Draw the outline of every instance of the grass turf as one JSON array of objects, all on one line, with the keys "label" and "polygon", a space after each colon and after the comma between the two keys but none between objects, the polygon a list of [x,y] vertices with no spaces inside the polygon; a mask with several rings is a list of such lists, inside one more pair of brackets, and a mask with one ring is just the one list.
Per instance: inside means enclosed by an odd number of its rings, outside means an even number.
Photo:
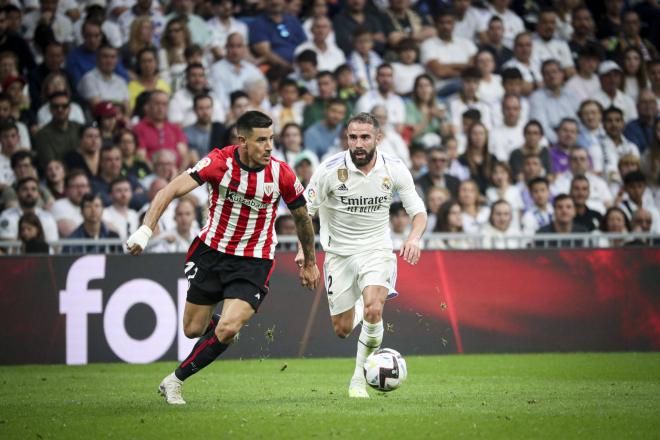
[{"label": "grass turf", "polygon": [[248,438],[252,439],[345,438],[377,439],[388,438],[581,438],[605,439],[656,438],[660,435],[660,353],[617,353],[611,354],[476,355],[408,357],[409,378],[402,388],[389,394],[370,391],[371,399],[358,401],[347,398],[347,385],[354,366],[352,359],[314,359],[218,361],[186,382],[183,393],[189,405],[175,407],[166,405],[156,392],[159,380],[173,369],[175,363],[157,363],[148,365],[100,364],[76,367],[58,366],[30,366],[0,367],[0,439],[82,438],[87,439]]}]

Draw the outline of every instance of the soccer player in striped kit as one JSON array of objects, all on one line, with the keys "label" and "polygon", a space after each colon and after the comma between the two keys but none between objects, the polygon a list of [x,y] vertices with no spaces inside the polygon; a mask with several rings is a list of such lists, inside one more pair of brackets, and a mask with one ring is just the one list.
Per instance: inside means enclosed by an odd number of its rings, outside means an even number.
[{"label": "soccer player in striped kit", "polygon": [[[385,301],[390,292],[394,293],[397,263],[390,234],[389,221],[389,209],[395,195],[399,196],[406,211],[412,220],[412,228],[399,253],[406,262],[415,265],[420,257],[420,239],[426,227],[427,216],[424,204],[416,192],[411,173],[399,158],[376,150],[382,135],[377,119],[369,113],[360,113],[349,119],[347,133],[348,151],[334,154],[318,167],[305,191],[310,215],[319,214],[321,243],[325,252],[324,277],[333,328],[338,337],[347,338],[359,322],[363,322],[358,340],[355,370],[349,385],[349,397],[368,398],[363,370],[364,361],[368,355],[380,347],[383,336],[382,314]],[[308,264],[303,242],[295,261],[303,268]]]},{"label": "soccer player in striped kit", "polygon": [[[178,176],[157,194],[144,218],[144,224],[126,241],[130,254],[137,255],[145,248],[160,217],[173,199],[184,195],[203,184],[207,184],[209,192],[209,214],[207,222],[191,245],[186,258],[185,271],[189,284],[183,319],[184,334],[190,338],[200,337],[191,353],[174,372],[164,378],[158,389],[169,404],[185,404],[181,392],[182,382],[212,362],[228,348],[241,328],[257,310],[269,291],[268,284],[272,271],[275,246],[277,242],[274,230],[276,212],[280,197],[287,204],[296,223],[297,233],[304,252],[305,264],[300,267],[299,274],[302,285],[314,290],[318,286],[320,277],[315,258],[313,226],[307,211],[303,187],[287,164],[271,156],[273,145],[272,119],[260,112],[250,110],[237,120],[238,145],[213,150],[192,168]],[[212,314],[220,301],[224,301],[221,315]]]}]

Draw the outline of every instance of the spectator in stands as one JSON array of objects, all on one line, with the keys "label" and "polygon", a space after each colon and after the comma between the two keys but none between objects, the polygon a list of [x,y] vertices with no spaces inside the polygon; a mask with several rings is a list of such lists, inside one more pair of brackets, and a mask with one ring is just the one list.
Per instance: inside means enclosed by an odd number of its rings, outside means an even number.
[{"label": "spectator in stands", "polygon": [[194,124],[184,127],[183,131],[187,138],[189,143],[188,145],[191,156],[190,162],[193,163],[205,156],[214,148],[223,148],[226,136],[224,124],[212,120],[213,110],[213,99],[209,94],[195,95],[193,107],[196,117],[196,121]]},{"label": "spectator in stands", "polygon": [[638,118],[627,123],[624,130],[624,136],[630,141],[636,144],[641,154],[652,144],[654,136],[653,132],[655,123],[659,119],[658,114],[658,107],[654,92],[648,90],[641,90],[639,96],[637,104]]},{"label": "spectator in stands", "polygon": [[98,174],[100,161],[99,154],[102,147],[102,142],[99,128],[95,125],[91,124],[83,127],[80,131],[80,135],[78,148],[65,154],[63,160],[66,166],[69,170],[78,169],[83,170],[89,179]]},{"label": "spectator in stands", "polygon": [[528,182],[537,177],[543,177],[547,174],[544,169],[539,155],[530,153],[524,156],[522,163],[522,174],[520,179],[516,184],[520,191],[524,205],[526,210],[532,207],[534,203],[528,186]]},{"label": "spectator in stands", "polygon": [[273,150],[273,155],[288,164],[293,168],[297,155],[303,150],[303,132],[299,124],[293,123],[288,123],[283,127],[279,136],[279,141],[277,145],[277,149]]},{"label": "spectator in stands", "polygon": [[151,93],[145,107],[145,117],[134,127],[133,131],[137,136],[139,144],[138,149],[138,154],[147,159],[147,163],[150,163],[155,152],[162,149],[168,149],[174,152],[177,156],[177,164],[183,170],[187,165],[188,152],[187,141],[185,135],[179,126],[168,121],[167,117],[169,101],[167,94],[161,91],[156,90]]},{"label": "spectator in stands", "polygon": [[279,101],[271,110],[271,114],[273,121],[273,131],[277,136],[280,132],[281,128],[288,123],[293,122],[301,125],[303,121],[303,115],[304,103],[300,98],[297,82],[291,79],[284,79],[279,86]]},{"label": "spectator in stands", "polygon": [[[629,173],[635,171],[641,171],[641,161],[639,157],[629,153],[621,156],[618,163],[618,176],[625,176]],[[615,197],[614,205],[618,205],[628,197],[623,187],[623,180],[614,179],[609,182],[610,186],[610,191]],[[647,186],[647,188],[643,195],[643,205],[653,205],[655,202],[653,191],[657,186],[653,179],[648,182],[653,186],[651,187]]]},{"label": "spectator in stands", "polygon": [[5,93],[0,92],[0,124],[13,123],[17,127],[19,135],[19,143],[22,148],[27,149],[32,149],[31,144],[30,135],[26,125],[11,116],[11,101],[8,95]]},{"label": "spectator in stands", "polygon": [[[602,220],[600,229],[603,233],[624,234],[628,233],[631,229],[629,220],[624,212],[618,207],[610,207],[605,214]],[[614,247],[623,246],[628,241],[624,238],[620,238],[614,239],[605,237],[605,239],[600,242],[601,247]]]},{"label": "spectator in stands", "polygon": [[386,107],[383,105],[376,105],[371,109],[370,113],[378,120],[382,137],[378,147],[379,152],[389,154],[400,159],[408,168],[410,165],[409,148],[405,141],[389,122],[388,112]]},{"label": "spectator in stands", "polygon": [[137,146],[138,144],[136,135],[131,130],[124,128],[125,129],[120,129],[115,138],[114,144],[118,145],[121,151],[122,157],[122,169],[121,174],[124,176],[130,176],[138,180],[138,181],[150,173],[151,171],[145,162],[140,159],[137,155]]},{"label": "spectator in stands", "polygon": [[640,156],[638,147],[627,139],[623,134],[624,128],[624,117],[621,109],[614,107],[610,107],[605,110],[603,115],[604,121],[603,125],[606,135],[601,141],[601,149],[591,149],[592,161],[598,164],[598,169],[603,169],[603,175],[609,180],[617,179],[620,181],[621,176],[618,176],[617,168],[618,160],[622,155],[630,153],[638,157]]},{"label": "spectator in stands", "polygon": [[576,211],[575,223],[581,224],[590,232],[599,229],[603,217],[601,213],[588,207],[587,203],[590,197],[590,183],[587,177],[583,175],[575,175],[571,182],[569,196],[573,199]]},{"label": "spectator in stands", "polygon": [[[161,37],[165,23],[165,21],[158,4],[154,4],[153,0],[135,0],[135,2],[129,1],[123,11],[117,15],[117,22],[122,33],[123,42],[128,41],[133,22],[138,18],[145,18],[152,23],[153,29],[153,43],[154,45],[161,41]],[[112,13],[112,6],[117,3],[112,2],[109,7]]]},{"label": "spectator in stands", "polygon": [[337,96],[344,100],[352,107],[355,103],[363,91],[362,89],[354,80],[353,72],[348,64],[343,64],[336,69],[333,75],[337,83],[336,85],[337,91]]},{"label": "spectator in stands", "polygon": [[493,166],[493,172],[491,178],[492,185],[488,187],[485,193],[487,202],[491,205],[499,200],[503,200],[507,202],[511,211],[512,215],[513,226],[518,227],[521,213],[524,209],[524,205],[519,188],[513,184],[510,168],[504,162],[495,162]]},{"label": "spectator in stands", "polygon": [[575,74],[575,69],[571,51],[566,41],[560,39],[555,37],[558,17],[556,11],[552,9],[542,9],[538,15],[538,20],[536,26],[536,32],[533,37],[533,42],[532,57],[542,63],[548,60],[557,60],[566,77],[570,77]]},{"label": "spectator in stands", "polygon": [[180,18],[175,18],[168,21],[160,41],[159,58],[158,64],[161,72],[161,78],[168,83],[172,92],[179,90],[183,84],[186,66],[186,62],[185,51],[192,46],[190,31],[188,29],[184,20]]},{"label": "spectator in stands", "polygon": [[[111,20],[106,20],[106,10],[105,5],[98,1],[88,4],[84,9],[84,18],[75,22],[73,27],[75,43],[80,45],[83,41],[82,32],[82,25],[84,21],[93,21],[101,23],[101,29],[108,44],[117,49],[121,47],[123,43],[123,39],[121,29],[118,24]],[[58,41],[63,42],[62,40],[58,39]]]},{"label": "spectator in stands", "polygon": [[658,51],[654,43],[640,36],[641,22],[638,13],[633,10],[624,11],[621,21],[621,30],[616,39],[609,40],[609,47],[613,47],[614,56],[624,54],[628,48],[634,48],[638,50],[643,60],[649,61],[658,57]]},{"label": "spectator in stands", "polygon": [[44,231],[39,218],[37,215],[31,212],[27,212],[20,217],[18,224],[19,235],[18,238],[22,243],[21,253],[26,254],[49,254],[49,245],[46,243]]},{"label": "spectator in stands", "polygon": [[[507,162],[512,157],[512,153],[518,148],[521,152],[520,165],[522,161],[522,154],[526,153],[522,150],[526,145],[524,134],[525,122],[521,117],[521,110],[520,99],[514,95],[505,95],[501,102],[503,118],[503,124],[495,126],[491,132],[489,138],[489,150],[500,162]],[[539,153],[535,150],[530,152]]]},{"label": "spectator in stands", "polygon": [[602,62],[599,67],[598,72],[600,80],[601,88],[592,98],[597,100],[605,110],[610,107],[616,107],[622,110],[624,117],[624,121],[628,122],[637,118],[637,112],[634,100],[622,92],[619,88],[622,83],[622,71],[618,64],[610,60]]},{"label": "spectator in stands", "polygon": [[647,68],[649,79],[651,85],[650,88],[654,93],[656,97],[656,101],[658,102],[658,106],[660,109],[660,60],[653,60],[647,64]]},{"label": "spectator in stands", "polygon": [[0,124],[0,143],[2,147],[0,155],[0,192],[4,191],[7,186],[11,185],[16,181],[15,176],[11,166],[11,158],[14,153],[20,149],[19,142],[18,128],[10,119]]},{"label": "spectator in stands", "polygon": [[45,232],[46,241],[50,242],[58,239],[57,225],[51,214],[37,206],[40,195],[39,183],[36,177],[25,177],[17,181],[16,191],[18,202],[18,206],[5,209],[0,215],[0,239],[5,240],[14,240],[18,239],[18,225],[20,217],[27,213],[33,213],[37,215],[40,220]]},{"label": "spectator in stands", "polygon": [[435,18],[435,23],[438,36],[426,39],[420,46],[420,57],[421,61],[436,80],[436,88],[441,96],[447,96],[456,91],[459,86],[457,80],[463,70],[471,64],[473,57],[478,49],[472,41],[458,37],[454,37],[455,13],[448,9],[438,13]]},{"label": "spectator in stands", "polygon": [[206,47],[210,42],[210,38],[211,36],[205,20],[198,15],[194,13],[193,9],[195,5],[194,2],[187,0],[173,0],[170,2],[171,12],[164,17],[166,23],[173,19],[177,18],[186,24],[191,36],[192,43],[200,46],[201,47]]},{"label": "spectator in stands", "polygon": [[577,139],[579,126],[577,121],[571,117],[566,117],[559,122],[556,132],[557,143],[553,144],[550,150],[551,169],[551,173],[558,174],[565,172],[569,169],[569,157],[571,149],[577,146]]},{"label": "spectator in stands", "polygon": [[[310,49],[306,49],[296,55],[294,63],[294,72],[288,78],[294,80],[299,88],[305,102],[311,102],[314,96],[318,96],[318,86],[316,82],[316,76],[319,72],[316,52]],[[277,71],[282,68],[277,68],[269,71],[267,76],[273,77],[277,77],[278,85],[271,83],[271,90],[274,91],[278,89],[284,76]]]},{"label": "spectator in stands", "polygon": [[[113,144],[115,135],[120,126],[119,117],[121,117],[115,104],[109,101],[102,101],[97,103],[92,110],[92,114],[95,118],[95,122],[99,129],[101,138],[102,146],[109,146]],[[122,117],[121,125],[124,121]]]},{"label": "spectator in stands", "polygon": [[[33,154],[29,151],[19,150],[12,155],[10,160],[11,168],[15,176],[15,181],[12,185],[6,186],[0,199],[0,206],[7,208],[17,206],[17,193],[18,189],[17,182],[27,177],[38,178],[36,163]],[[49,209],[53,202],[53,196],[45,185],[39,184],[39,195],[36,206],[39,208]]]},{"label": "spectator in stands", "polygon": [[520,241],[516,238],[509,238],[512,236],[516,237],[520,235],[520,231],[514,219],[512,209],[508,202],[504,200],[497,200],[491,207],[489,218],[487,223],[483,225],[480,232],[483,238],[482,243],[483,247],[487,249],[516,249],[520,247]]},{"label": "spectator in stands", "polygon": [[606,207],[612,206],[613,198],[606,181],[594,173],[590,171],[589,155],[585,149],[575,146],[570,149],[569,156],[569,168],[565,171],[557,175],[553,184],[552,191],[555,194],[569,193],[572,181],[575,176],[584,176],[588,179],[590,188],[590,196],[587,202],[590,208],[604,214]]},{"label": "spectator in stands", "polygon": [[319,165],[319,161],[317,157],[313,152],[305,150],[296,156],[294,164],[294,171],[299,179],[302,185],[306,187],[310,181],[313,174],[315,170]]},{"label": "spectator in stands", "polygon": [[473,234],[478,233],[483,225],[487,222],[489,214],[488,207],[480,203],[478,183],[471,179],[460,182],[458,193],[458,201],[461,207],[462,228],[464,232]]},{"label": "spectator in stands", "polygon": [[[121,152],[118,146],[114,145],[113,146],[102,148],[100,152],[100,160],[99,173],[91,179],[92,191],[97,194],[103,201],[105,206],[109,206],[112,202],[110,195],[111,183],[121,176],[122,159]],[[143,189],[137,181],[128,177],[133,191],[131,202],[131,207],[139,210],[146,201],[146,195]]]},{"label": "spectator in stands", "polygon": [[327,70],[332,72],[338,67],[346,62],[346,57],[344,53],[333,41],[329,41],[328,37],[333,30],[332,23],[328,17],[324,16],[317,16],[312,19],[312,24],[311,29],[312,39],[299,45],[295,51],[295,56],[306,50],[311,50],[315,52],[317,56],[317,67],[319,71]]},{"label": "spectator in stands", "polygon": [[602,49],[597,44],[590,44],[581,48],[577,55],[577,74],[571,77],[566,83],[565,88],[566,92],[574,96],[577,101],[581,103],[588,99],[591,99],[600,89],[600,82],[596,73],[602,54]]},{"label": "spectator in stands", "polygon": [[616,37],[620,32],[622,20],[621,20],[624,4],[624,2],[617,0],[604,0],[604,13],[599,20],[597,24],[597,38],[607,45],[608,39]]},{"label": "spectator in stands", "polygon": [[441,206],[446,202],[453,199],[451,193],[445,188],[432,186],[427,191],[424,198],[427,211],[427,218],[428,218],[426,231],[429,232],[433,231],[438,218],[438,212]]},{"label": "spectator in stands", "polygon": [[84,195],[90,192],[90,186],[88,178],[84,171],[77,169],[73,169],[67,175],[65,181],[65,193],[66,197],[55,201],[50,211],[54,219],[57,223],[57,227],[60,237],[68,237],[83,221],[81,210],[81,202]]},{"label": "spectator in stands", "polygon": [[153,157],[153,172],[140,180],[140,183],[143,188],[150,188],[153,182],[158,179],[162,179],[169,182],[177,176],[176,157],[174,153],[170,150],[163,149],[156,152]]},{"label": "spectator in stands", "polygon": [[[36,123],[39,128],[43,127],[51,121],[53,116],[48,100],[49,96],[57,92],[64,92],[70,97],[77,96],[69,86],[66,75],[60,72],[56,72],[49,75],[44,79],[41,94],[41,100],[43,103],[36,113],[37,119]],[[84,125],[86,121],[85,114],[81,106],[76,102],[72,100],[70,104],[69,120]]]},{"label": "spectator in stands", "polygon": [[477,96],[481,101],[485,102],[491,106],[500,105],[501,100],[505,93],[502,83],[501,75],[493,73],[496,69],[495,60],[492,52],[486,49],[480,49],[475,56],[475,64],[480,73],[480,77],[479,86],[477,92]]},{"label": "spectator in stands", "polygon": [[657,119],[653,125],[653,133],[652,140],[643,154],[641,158],[641,169],[649,181],[654,186],[660,185],[660,119]]},{"label": "spectator in stands", "polygon": [[550,224],[552,220],[553,212],[553,207],[550,201],[550,189],[548,180],[544,177],[535,177],[528,181],[527,185],[533,204],[527,208],[523,215],[521,220],[522,232],[527,235],[533,235],[537,230]]},{"label": "spectator in stands", "polygon": [[[557,233],[561,234],[580,233],[586,233],[589,231],[582,225],[574,222],[576,212],[574,203],[571,197],[565,194],[560,194],[553,200],[553,208],[554,212],[552,221],[548,224],[537,230],[537,234],[544,234]],[[565,239],[560,241],[551,240],[545,242],[535,241],[535,247],[582,247],[582,240]]]},{"label": "spectator in stands", "polygon": [[460,73],[461,81],[461,90],[456,94],[449,98],[448,102],[448,106],[452,122],[455,132],[466,132],[468,128],[463,126],[462,117],[465,112],[470,109],[474,109],[478,110],[481,116],[481,121],[489,130],[492,126],[492,119],[489,105],[478,98],[477,93],[482,75],[477,67],[467,67]]},{"label": "spectator in stands", "polygon": [[377,52],[382,53],[386,39],[383,31],[381,22],[376,14],[368,13],[365,10],[366,0],[347,0],[343,9],[333,18],[333,28],[338,31],[335,37],[337,45],[348,57],[354,44],[355,33],[358,28],[363,28],[367,30],[372,34]]},{"label": "spectator in stands", "polygon": [[458,160],[460,164],[469,169],[471,179],[472,179],[478,184],[480,194],[484,194],[490,182],[493,165],[497,159],[489,152],[488,145],[488,131],[483,123],[479,122],[474,122],[467,131],[467,145],[465,153],[460,156]]},{"label": "spectator in stands", "polygon": [[[69,74],[73,84],[79,84],[84,75],[96,67],[98,55],[103,43],[103,35],[101,26],[98,22],[86,19],[82,26],[83,44],[69,51],[66,61],[66,69]],[[124,81],[128,81],[128,74],[121,62],[114,61],[114,73],[122,77]]]},{"label": "spectator in stands", "polygon": [[405,123],[407,127],[412,127],[412,141],[420,141],[426,134],[442,132],[447,133],[449,129],[447,122],[447,116],[446,108],[438,103],[435,92],[432,78],[427,74],[422,74],[415,79],[412,96],[410,100],[406,101],[406,118]]},{"label": "spectator in stands", "polygon": [[30,104],[28,96],[23,93],[28,80],[21,76],[9,75],[2,83],[2,89],[9,98],[11,107],[10,114],[13,118],[23,123],[29,127],[34,126],[34,116],[30,109]]},{"label": "spectator in stands", "polygon": [[[288,237],[296,237],[296,229],[295,222],[291,214],[284,214],[282,215],[278,215],[275,221],[274,227],[278,238],[283,236]],[[279,242],[276,248],[278,250],[289,250],[291,251],[296,250],[296,243],[283,243]]]},{"label": "spectator in stands", "polygon": [[127,41],[120,47],[119,54],[121,61],[127,70],[135,74],[139,64],[139,55],[141,51],[149,48],[153,50],[157,60],[157,51],[156,46],[159,42],[154,40],[154,25],[148,16],[142,16],[136,18],[131,25]]},{"label": "spectator in stands", "polygon": [[543,127],[547,137],[550,142],[557,142],[557,136],[554,130],[562,119],[574,117],[578,108],[579,104],[574,97],[567,92],[563,86],[564,74],[559,63],[555,60],[548,60],[543,63],[542,68],[543,78],[545,86],[532,94],[530,98],[530,117],[540,122]]},{"label": "spectator in stands", "polygon": [[[647,209],[639,208],[633,215],[631,223],[631,231],[635,233],[651,233],[652,221],[652,215]],[[650,240],[636,239],[633,241],[626,244],[631,245],[646,245],[657,244],[657,240]]]},{"label": "spectator in stands", "polygon": [[[504,34],[504,38],[503,42],[506,47],[512,48],[514,44],[513,42],[515,37],[525,30],[525,27],[523,21],[513,10],[509,9],[512,0],[490,0],[486,5],[488,11],[483,17],[485,22],[487,22],[494,16],[498,17],[503,21]],[[483,42],[483,34],[481,38]]]},{"label": "spectator in stands", "polygon": [[[196,63],[194,64],[189,64],[186,69],[186,76],[185,87],[174,93],[169,107],[168,116],[169,122],[183,126],[187,126],[195,123],[196,117],[193,107],[193,101],[195,96],[212,93],[212,89],[209,87],[203,64]],[[224,121],[226,115],[222,103],[217,99],[213,101],[213,108],[212,121]]]},{"label": "spectator in stands", "polygon": [[[599,156],[599,151],[592,151],[602,149],[601,144],[606,135],[605,131],[602,125],[603,109],[599,102],[592,99],[583,100],[578,111],[578,115],[581,122],[577,141],[577,145],[587,150],[592,158]],[[602,174],[603,170],[600,168],[601,164],[592,161],[593,171]]]},{"label": "spectator in stands", "polygon": [[137,97],[142,93],[146,91],[161,90],[170,96],[171,92],[170,85],[159,76],[158,53],[154,47],[146,47],[139,50],[136,56],[135,69],[136,77],[128,83],[129,105],[131,111],[135,108]]},{"label": "spectator in stands", "polygon": [[513,51],[514,56],[502,66],[504,69],[513,68],[517,69],[521,73],[523,80],[523,84],[521,92],[525,96],[529,96],[535,89],[543,87],[543,79],[540,68],[540,63],[536,60],[532,58],[532,48],[533,46],[531,33],[526,32],[522,32],[515,37]]},{"label": "spectator in stands", "polygon": [[632,46],[625,49],[621,57],[621,64],[623,72],[623,81],[621,89],[625,94],[633,99],[637,103],[640,91],[648,88],[648,81],[645,62],[639,48]]},{"label": "spectator in stands", "polygon": [[[191,198],[183,197],[178,202],[174,211],[174,216],[175,228],[163,230],[150,241],[147,251],[155,253],[171,253],[178,252],[182,253],[187,251],[199,228],[196,224],[195,211],[195,203]],[[276,220],[280,220],[280,215]]]},{"label": "spectator in stands", "polygon": [[401,202],[394,202],[390,205],[389,214],[391,236],[394,250],[400,249],[404,242],[406,237],[410,230],[410,225],[411,223],[410,218],[407,213]]},{"label": "spectator in stands", "polygon": [[425,69],[418,61],[418,45],[413,39],[407,38],[400,41],[396,47],[397,60],[392,63],[394,87],[396,93],[402,96],[408,96],[413,92],[415,80],[421,75],[425,74]]},{"label": "spectator in stands", "polygon": [[[305,42],[307,38],[298,19],[284,12],[284,0],[271,0],[266,3],[265,13],[254,18],[249,25],[249,40],[253,51],[257,57],[262,57],[270,66],[279,65],[291,70],[294,58],[294,52],[297,46]],[[348,33],[351,29],[344,28]]]},{"label": "spectator in stands", "polygon": [[235,0],[215,0],[211,2],[212,6],[213,17],[207,21],[207,25],[211,34],[210,44],[209,45],[215,59],[221,59],[227,55],[226,48],[228,44],[229,37],[233,34],[237,34],[242,36],[244,42],[247,40],[249,31],[248,26],[243,22],[234,18],[233,16],[235,4]]},{"label": "spectator in stands", "polygon": [[344,101],[334,97],[327,106],[325,119],[315,123],[305,130],[304,139],[305,150],[313,153],[318,157],[322,157],[335,142],[338,138],[342,129],[342,122],[345,118],[347,109]]},{"label": "spectator in stands", "polygon": [[65,178],[67,174],[63,162],[53,158],[46,166],[44,182],[47,188],[51,193],[54,199],[58,200],[65,197]]},{"label": "spectator in stands", "polygon": [[504,64],[513,57],[513,51],[508,47],[503,44],[504,30],[503,21],[496,15],[492,15],[488,22],[488,26],[484,36],[484,42],[479,46],[479,50],[488,50],[493,54],[496,66],[495,71],[499,73],[502,69]]},{"label": "spectator in stands", "polygon": [[44,81],[50,74],[55,73],[63,74],[70,90],[73,84],[63,68],[65,59],[65,51],[63,45],[55,41],[50,41],[44,49],[43,62],[28,73],[29,93],[31,100],[31,108],[39,108],[44,102],[41,94]]},{"label": "spectator in stands", "polygon": [[[457,201],[451,200],[441,205],[438,211],[438,219],[433,230],[434,233],[463,233],[463,224],[461,206]],[[461,239],[432,239],[428,240],[427,244],[428,248],[443,249],[467,249],[470,243]]]},{"label": "spectator in stands", "polygon": [[[19,35],[10,33],[6,26],[0,26],[0,53],[7,51],[14,53],[18,59],[18,74],[26,74],[34,69],[36,66],[31,50],[23,37]],[[6,23],[7,16],[4,8],[0,8],[0,23]]]},{"label": "spectator in stands", "polygon": [[378,66],[376,78],[377,89],[366,92],[357,102],[356,107],[356,112],[368,112],[376,105],[383,105],[387,108],[389,121],[400,134],[402,132],[404,121],[405,123],[405,104],[402,98],[394,93],[393,78],[393,70],[390,64],[385,63]]},{"label": "spectator in stands", "polygon": [[[420,43],[436,35],[436,31],[433,25],[428,21],[426,16],[418,14],[411,6],[411,0],[391,0],[388,7],[383,12],[382,22],[383,32],[386,38],[386,42],[389,47],[394,48],[402,40],[409,37],[418,43]],[[465,38],[472,39],[471,37],[463,37]]]},{"label": "spectator in stands", "polygon": [[[104,206],[100,195],[89,193],[83,196],[81,202],[81,211],[83,219],[83,223],[77,228],[66,238],[73,239],[81,239],[90,240],[119,238],[118,234],[108,229],[102,220],[103,216]],[[63,248],[63,253],[77,254],[104,253],[117,253],[121,252],[121,246],[115,245],[107,245],[89,244],[82,246],[67,246]]]},{"label": "spectator in stands", "polygon": [[439,147],[434,147],[426,150],[426,156],[427,172],[418,177],[415,181],[418,193],[423,197],[432,188],[446,188],[454,199],[458,196],[460,180],[446,172],[449,160],[447,150]]},{"label": "spectator in stands", "polygon": [[322,71],[317,74],[316,78],[319,92],[319,96],[314,97],[314,101],[304,107],[303,114],[303,122],[302,126],[305,131],[308,128],[313,124],[323,119],[328,104],[337,94],[337,86],[336,81],[331,72],[327,71]]},{"label": "spectator in stands", "polygon": [[623,212],[629,221],[632,217],[635,211],[642,208],[650,212],[653,220],[651,229],[656,234],[660,233],[660,213],[656,207],[650,204],[644,204],[644,194],[647,188],[646,178],[641,171],[632,171],[624,176],[624,190],[627,196],[626,200],[622,201],[619,207]]},{"label": "spectator in stands", "polygon": [[377,72],[377,68],[384,62],[379,54],[373,50],[374,46],[374,41],[372,33],[368,28],[359,28],[355,30],[353,37],[353,49],[348,56],[348,63],[351,67],[353,72],[354,81],[358,86],[360,90],[369,91],[377,88],[376,80]]},{"label": "spectator in stands", "polygon": [[415,143],[411,145],[410,150],[411,165],[410,170],[413,179],[416,179],[423,175],[427,170],[426,157],[425,152],[425,148],[419,144]]},{"label": "spectator in stands", "polygon": [[138,216],[137,212],[129,207],[132,196],[131,181],[126,177],[122,176],[117,178],[110,183],[110,197],[112,204],[104,209],[102,217],[103,221],[109,229],[117,233],[123,241],[138,228],[140,222]]},{"label": "spectator in stands", "polygon": [[64,92],[57,92],[49,96],[49,102],[50,110],[53,116],[52,120],[37,132],[34,139],[34,146],[41,169],[44,169],[48,162],[54,158],[62,160],[66,153],[75,149],[78,142],[81,125],[75,122],[69,120],[70,105],[71,103],[70,97]]},{"label": "spectator in stands", "polygon": [[481,9],[471,6],[471,0],[454,0],[453,4],[456,20],[454,31],[454,36],[463,38],[472,41],[478,41],[478,35],[483,29],[483,14]]},{"label": "spectator in stands", "polygon": [[222,100],[221,104],[227,108],[230,104],[230,94],[244,89],[246,82],[256,79],[265,79],[263,74],[253,63],[248,60],[248,52],[246,43],[246,39],[241,33],[235,32],[227,36],[226,47],[226,56],[214,63],[211,67],[209,76],[213,84],[222,85],[217,92]]},{"label": "spectator in stands", "polygon": [[263,112],[269,114],[271,107],[271,103],[268,94],[268,81],[264,78],[249,79],[245,84],[245,91],[250,101],[249,110],[254,110]]},{"label": "spectator in stands", "polygon": [[[235,124],[239,117],[247,111],[250,107],[250,103],[248,95],[242,91],[238,90],[231,93],[230,96],[230,103],[229,112],[225,124],[226,127],[229,127]],[[229,142],[224,142],[225,145],[229,145]],[[227,128],[226,132],[229,133],[229,128]]]},{"label": "spectator in stands", "polygon": [[595,29],[595,24],[591,12],[587,6],[582,5],[575,7],[572,11],[571,25],[573,29],[572,35],[568,43],[572,53],[573,58],[576,63],[578,62],[579,54],[581,52],[587,47],[597,47],[601,48],[600,42],[594,37]]}]

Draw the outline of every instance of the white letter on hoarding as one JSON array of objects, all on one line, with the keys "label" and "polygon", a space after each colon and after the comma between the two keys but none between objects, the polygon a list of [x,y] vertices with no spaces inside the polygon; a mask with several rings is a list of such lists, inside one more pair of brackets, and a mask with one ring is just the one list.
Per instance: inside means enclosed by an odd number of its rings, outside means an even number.
[{"label": "white letter on hoarding", "polygon": [[102,291],[97,289],[88,290],[87,286],[90,280],[105,278],[105,255],[91,255],[79,258],[71,266],[67,275],[66,290],[59,291],[60,299],[60,314],[66,315],[66,363],[70,365],[77,364],[86,364],[88,360],[88,336],[87,315],[91,313],[102,313]]},{"label": "white letter on hoarding", "polygon": [[[146,279],[134,279],[120,286],[112,295],[108,301],[104,315],[104,329],[106,338],[110,347],[117,356],[125,362],[134,363],[147,363],[155,361],[162,357],[172,344],[176,335],[177,315],[175,306],[169,293],[157,282]],[[126,314],[134,304],[143,303],[152,308],[156,316],[156,326],[153,332],[148,338],[141,340],[134,339],[126,331],[124,324]]]},{"label": "white letter on hoarding", "polygon": [[[178,360],[183,361],[192,350],[197,340],[196,338],[190,339],[186,337],[183,331],[183,325],[179,325],[177,333],[177,339],[178,353],[177,351]],[[183,316],[187,297],[188,281],[185,279],[178,279],[178,321],[183,323]]]}]

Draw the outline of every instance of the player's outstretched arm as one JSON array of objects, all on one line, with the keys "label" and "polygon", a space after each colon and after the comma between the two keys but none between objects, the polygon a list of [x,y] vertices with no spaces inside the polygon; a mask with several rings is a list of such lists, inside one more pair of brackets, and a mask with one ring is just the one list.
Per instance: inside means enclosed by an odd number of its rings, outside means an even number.
[{"label": "player's outstretched arm", "polygon": [[152,233],[164,211],[174,198],[183,196],[199,186],[198,182],[186,172],[184,172],[169,183],[157,193],[152,201],[146,214],[145,215],[143,225],[128,238],[127,243],[127,248],[132,255],[138,255],[144,250],[148,241],[151,237]]},{"label": "player's outstretched arm", "polygon": [[411,230],[406,240],[400,250],[400,256],[407,262],[413,265],[417,263],[421,255],[421,247],[420,243],[421,237],[426,228],[427,220],[427,214],[424,212],[419,212],[413,217]]},{"label": "player's outstretched arm", "polygon": [[319,286],[320,274],[316,264],[315,247],[315,236],[312,222],[305,205],[292,210],[291,212],[295,222],[299,241],[305,259],[299,269],[299,275],[302,286],[307,287],[313,291]]}]

